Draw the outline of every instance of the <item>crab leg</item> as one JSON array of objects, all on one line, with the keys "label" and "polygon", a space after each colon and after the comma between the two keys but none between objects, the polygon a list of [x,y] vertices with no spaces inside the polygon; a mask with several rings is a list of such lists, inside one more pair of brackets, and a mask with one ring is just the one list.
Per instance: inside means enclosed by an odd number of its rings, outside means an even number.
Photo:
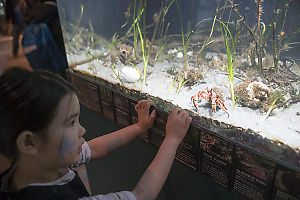
[{"label": "crab leg", "polygon": [[222,109],[223,110],[224,110],[227,114],[229,118],[229,113],[227,112],[227,108],[225,106],[224,102],[218,98],[217,97],[216,102]]},{"label": "crab leg", "polygon": [[211,102],[212,112],[216,112],[216,101],[219,99],[217,98],[211,98]]},{"label": "crab leg", "polygon": [[197,111],[198,111],[198,103],[199,97],[197,93],[196,95],[195,95],[191,97],[191,101],[192,101]]},{"label": "crab leg", "polygon": [[209,100],[210,96],[207,92],[203,91],[199,92],[195,95],[191,97],[191,101],[192,101],[197,111],[198,111],[198,102],[200,98],[205,98],[203,99]]}]

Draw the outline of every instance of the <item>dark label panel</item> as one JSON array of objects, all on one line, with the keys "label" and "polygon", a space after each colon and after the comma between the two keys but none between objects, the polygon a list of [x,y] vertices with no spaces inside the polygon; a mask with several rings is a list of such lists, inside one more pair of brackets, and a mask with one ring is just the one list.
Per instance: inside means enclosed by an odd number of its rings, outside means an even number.
[{"label": "dark label panel", "polygon": [[234,177],[233,190],[249,198],[249,199],[260,200],[265,199],[269,199],[272,183],[274,176],[276,164],[267,159],[256,154],[246,149],[240,147],[236,147],[235,153],[234,172]]},{"label": "dark label panel", "polygon": [[74,88],[76,88],[78,98],[81,104],[86,105],[84,106],[89,107],[89,97],[87,92],[86,89],[87,86],[86,85],[87,81],[77,76],[72,74],[71,77],[71,81],[74,86]]},{"label": "dark label panel", "polygon": [[129,113],[129,99],[117,93],[114,93],[114,103],[115,107],[116,107],[128,113]]},{"label": "dark label panel", "polygon": [[233,150],[233,145],[227,141],[213,135],[202,130],[201,132],[200,145],[201,152],[200,156],[200,160],[199,171],[206,174],[210,176],[210,178],[225,187],[229,189],[230,181],[231,169]]},{"label": "dark label panel", "polygon": [[126,112],[118,108],[115,108],[116,114],[116,121],[119,126],[124,127],[131,125],[130,124],[130,118],[129,113]]},{"label": "dark label panel", "polygon": [[[140,134],[138,137],[148,143],[150,143],[150,135],[149,131],[150,133],[150,129],[148,132]],[[136,117],[132,116],[131,117],[131,124],[133,124],[139,121],[138,120]]]},{"label": "dark label panel", "polygon": [[106,102],[112,105],[113,105],[114,101],[113,103],[113,95],[112,91],[108,89],[103,87],[99,87],[99,91],[100,93],[99,95],[101,100]]},{"label": "dark label panel", "polygon": [[185,137],[178,147],[175,158],[181,162],[196,170],[198,169],[199,149],[199,131],[196,127],[192,126],[190,126],[188,131]]},{"label": "dark label panel", "polygon": [[129,103],[129,107],[130,113],[132,116],[133,117],[137,118],[138,116],[136,111],[135,110],[135,106],[138,102],[131,100]]},{"label": "dark label panel", "polygon": [[152,127],[150,131],[150,139],[151,137],[150,143],[153,145],[157,147],[160,147],[161,143],[162,143],[165,136],[165,133],[158,129],[154,127]]},{"label": "dark label panel", "polygon": [[167,122],[168,116],[167,114],[160,111],[156,111],[156,114],[154,123],[154,127],[160,130],[165,133],[165,127]]},{"label": "dark label panel", "polygon": [[279,200],[300,200],[300,172],[296,172],[281,166],[279,167],[278,167],[274,184],[273,197],[272,199]]},{"label": "dark label panel", "polygon": [[106,118],[107,118],[112,121],[115,122],[114,110],[113,105],[105,101],[102,101],[103,116]]},{"label": "dark label panel", "polygon": [[98,87],[97,85],[90,82],[87,83],[87,84],[89,100],[89,108],[93,111],[99,114],[103,113],[102,112],[99,96]]}]

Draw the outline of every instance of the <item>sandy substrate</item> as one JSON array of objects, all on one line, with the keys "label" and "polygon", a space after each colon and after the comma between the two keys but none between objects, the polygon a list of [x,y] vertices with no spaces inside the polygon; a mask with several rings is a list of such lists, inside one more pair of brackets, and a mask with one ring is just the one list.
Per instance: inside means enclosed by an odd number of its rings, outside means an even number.
[{"label": "sandy substrate", "polygon": [[[233,109],[232,102],[230,99],[230,91],[228,77],[224,72],[213,70],[208,70],[204,75],[204,81],[189,87],[182,87],[179,93],[176,95],[177,84],[176,83],[170,92],[174,77],[167,73],[166,71],[175,66],[180,64],[165,62],[162,63],[158,63],[153,66],[148,66],[146,84],[142,86],[142,92],[161,98],[174,104],[184,109],[190,110],[203,116],[246,129],[250,129],[256,132],[266,138],[279,141],[293,148],[300,149],[300,116],[296,113],[300,111],[300,103],[293,104],[289,107],[285,109],[275,109],[269,117],[263,121],[265,114],[260,112],[259,110],[253,110],[249,108],[238,105]],[[222,89],[224,93],[224,102],[228,110],[230,117],[221,109],[217,109],[217,112],[212,113],[208,105],[207,101],[203,99],[199,104],[199,108],[197,113],[190,97],[207,88],[212,88],[217,87]],[[101,61],[94,61],[88,64],[84,64],[77,66],[78,70],[87,72],[94,76],[101,77],[101,78],[113,83],[119,83],[119,81],[114,74],[112,68],[104,67],[103,62]],[[139,80],[133,83],[122,82],[128,88],[139,90],[141,89],[141,81]],[[69,56],[68,59],[73,61],[80,60],[80,57]],[[236,78],[234,81],[234,87],[243,82],[237,79]],[[142,73],[143,64],[136,65]],[[117,69],[121,70],[125,65],[116,66]]]}]

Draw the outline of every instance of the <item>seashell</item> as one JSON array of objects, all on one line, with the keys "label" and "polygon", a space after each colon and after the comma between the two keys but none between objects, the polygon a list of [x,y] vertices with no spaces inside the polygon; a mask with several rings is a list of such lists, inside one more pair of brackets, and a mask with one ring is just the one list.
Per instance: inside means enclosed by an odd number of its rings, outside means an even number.
[{"label": "seashell", "polygon": [[178,52],[176,55],[177,58],[183,58],[183,53],[182,52]]},{"label": "seashell", "polygon": [[173,54],[178,52],[178,50],[174,48],[175,49],[169,49],[168,51],[168,55]]},{"label": "seashell", "polygon": [[129,83],[133,83],[139,80],[140,78],[140,74],[137,69],[130,67],[125,67],[120,70],[122,71],[119,71],[119,78],[123,81]]}]

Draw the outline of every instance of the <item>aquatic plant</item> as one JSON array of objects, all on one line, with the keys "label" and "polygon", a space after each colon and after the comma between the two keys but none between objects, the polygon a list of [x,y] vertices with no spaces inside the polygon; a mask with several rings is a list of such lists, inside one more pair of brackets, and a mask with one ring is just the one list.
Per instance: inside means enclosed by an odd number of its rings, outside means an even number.
[{"label": "aquatic plant", "polygon": [[[211,28],[209,36],[206,38],[202,45],[200,49],[197,53],[197,62],[199,66],[199,58],[201,54],[205,47],[214,42],[214,40],[209,41],[211,40],[210,39],[214,31],[215,23],[217,15],[216,13],[213,19],[213,22]],[[201,23],[209,19],[205,19],[201,21],[197,24],[196,25],[193,29],[194,29]]]},{"label": "aquatic plant", "polygon": [[120,84],[124,85],[121,79],[120,78],[119,72],[116,68],[114,64],[111,65],[112,69],[112,70],[114,74],[117,78]]},{"label": "aquatic plant", "polygon": [[[170,95],[174,87],[175,83],[179,84],[178,85],[176,90],[176,94],[177,96],[183,86],[189,81],[189,79],[185,80],[184,74],[181,76],[180,76],[177,74],[174,78],[170,88],[169,91]],[[180,79],[179,81],[179,77],[181,77]]]},{"label": "aquatic plant", "polygon": [[233,82],[234,78],[235,62],[235,58],[236,50],[235,52],[236,46],[236,39],[238,36],[234,39],[227,25],[222,21],[218,19],[216,19],[220,24],[224,41],[226,49],[227,59],[227,63],[226,67],[227,73],[229,80],[231,92],[231,96],[233,105],[233,109],[235,106],[235,98]]},{"label": "aquatic plant", "polygon": [[[261,23],[260,16],[261,18],[262,9],[261,5],[262,1],[260,0],[256,0],[257,6],[258,11],[257,12],[258,24],[256,25],[257,29],[254,31],[251,29],[249,25],[245,22],[244,18],[240,13],[237,7],[233,2],[234,1],[230,0],[229,1],[233,9],[239,18],[240,22],[242,22],[244,26],[247,30],[252,38],[254,43],[254,47],[251,51],[249,56],[250,56],[252,66],[256,66],[258,71],[261,72],[262,72],[262,58],[261,49],[263,49],[264,48],[260,45],[259,41],[263,40],[262,39],[263,34],[261,34],[260,29]],[[258,63],[256,63],[255,59],[255,55],[258,59]]]},{"label": "aquatic plant", "polygon": [[[289,0],[283,0],[283,2],[279,0],[276,1],[275,10],[271,21],[268,26],[266,31],[266,25],[261,21],[262,9],[262,0],[254,0],[257,5],[257,23],[254,29],[252,30],[240,13],[237,7],[233,2],[233,0],[229,0],[230,4],[242,23],[249,33],[252,39],[254,45],[249,55],[250,57],[252,66],[256,66],[258,72],[263,73],[263,68],[262,64],[263,52],[266,56],[266,51],[265,46],[271,33],[272,36],[272,54],[274,62],[274,65],[269,67],[277,70],[279,59],[280,61],[280,55],[282,50],[285,49],[288,44],[300,31],[300,25],[293,31],[285,37],[284,27],[286,18],[287,11],[290,5],[292,5],[296,0],[287,1]],[[280,2],[282,2],[281,6],[283,7],[279,8]],[[282,40],[285,38],[285,41]]]},{"label": "aquatic plant", "polygon": [[[135,18],[136,12],[136,0],[134,2],[134,4],[133,19],[137,20],[137,21],[133,23],[133,33],[134,41],[133,39],[134,43],[134,49],[136,50],[137,48],[137,43],[138,37],[137,26],[139,22],[141,16],[143,12],[143,10],[140,10],[139,14],[138,12],[138,16],[139,17]],[[136,53],[136,51],[134,52]]]},{"label": "aquatic plant", "polygon": [[116,46],[118,35],[115,33],[113,36],[112,41],[110,47],[110,51],[112,51],[115,47],[116,49]]},{"label": "aquatic plant", "polygon": [[125,13],[126,19],[125,23],[121,26],[121,29],[125,27],[129,22],[130,16],[131,16],[131,12],[132,2],[134,0],[130,0],[129,4]]},{"label": "aquatic plant", "polygon": [[[91,59],[89,58],[91,57],[97,59],[91,52],[91,48],[92,50],[94,46],[94,30],[91,22],[89,23],[90,27],[92,33],[90,39],[91,45],[89,45],[87,50],[85,54],[87,60]],[[92,64],[89,62],[88,61],[89,70],[90,68],[93,72],[93,76],[94,75],[96,74],[95,67],[90,65]]]},{"label": "aquatic plant", "polygon": [[142,75],[139,70],[137,67],[135,67],[137,66],[132,63],[130,63],[136,70],[138,73],[140,77],[141,85],[141,89],[142,91],[143,80]]},{"label": "aquatic plant", "polygon": [[166,45],[166,42],[164,42],[161,46],[159,50],[156,54],[155,59],[154,57],[155,62],[163,51]]},{"label": "aquatic plant", "polygon": [[267,111],[264,118],[263,118],[262,122],[265,121],[274,109],[281,106],[285,101],[285,99],[281,91],[280,90],[276,90],[270,94],[267,100],[266,105],[263,105],[263,110],[266,111]]},{"label": "aquatic plant", "polygon": [[[140,21],[140,19],[144,12],[146,4],[146,0],[143,7],[141,6],[143,2],[142,0],[140,4],[138,11],[137,9],[136,0],[134,0],[133,13],[133,22],[132,24],[125,35],[123,36],[126,37],[131,33],[132,29],[133,31],[133,41],[135,52],[136,54],[138,38],[139,33],[137,27],[137,25]],[[131,7],[131,5],[130,4],[126,12],[130,11]]]},{"label": "aquatic plant", "polygon": [[144,39],[140,28],[138,23],[137,22],[137,26],[140,38],[142,51],[143,61],[144,68],[143,69],[143,75],[144,73],[143,81],[144,86],[146,82],[146,72],[149,59],[149,53],[148,55],[145,49]]},{"label": "aquatic plant", "polygon": [[265,116],[262,121],[263,122],[267,119],[270,114],[277,106],[275,105],[277,101],[279,98],[279,97],[275,99],[270,106],[266,114],[265,115]]},{"label": "aquatic plant", "polygon": [[167,6],[161,10],[163,13],[162,18],[161,16],[160,24],[159,26],[161,27],[161,31],[160,36],[162,37],[167,34],[167,31],[170,24],[168,23],[165,29],[165,18],[170,8],[175,1],[176,0],[172,0],[168,5],[169,6]]},{"label": "aquatic plant", "polygon": [[189,80],[188,79],[184,81],[184,76],[182,76],[179,82],[179,84],[176,91],[176,96],[178,94],[181,89]]},{"label": "aquatic plant", "polygon": [[169,90],[170,95],[174,87],[175,83],[177,79],[177,74],[174,79],[173,80],[173,81]]},{"label": "aquatic plant", "polygon": [[184,34],[182,18],[180,7],[180,6],[177,0],[175,0],[178,11],[180,24],[181,30],[181,37],[183,49],[183,71],[187,71],[186,70],[188,66],[187,52],[189,43],[189,39],[192,32],[192,30],[185,39],[185,34]]}]

